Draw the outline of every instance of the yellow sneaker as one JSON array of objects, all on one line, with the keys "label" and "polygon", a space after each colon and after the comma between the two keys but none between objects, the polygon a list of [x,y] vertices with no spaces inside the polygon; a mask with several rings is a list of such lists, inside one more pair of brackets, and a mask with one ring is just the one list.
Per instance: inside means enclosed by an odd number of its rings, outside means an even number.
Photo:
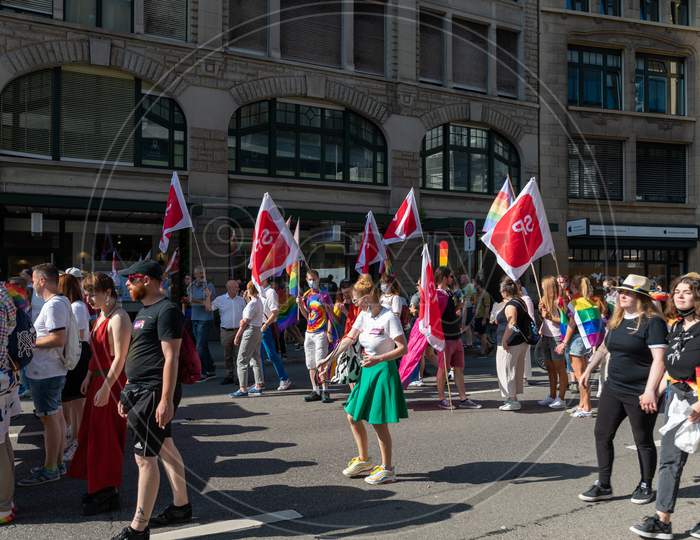
[{"label": "yellow sneaker", "polygon": [[358,457],[354,457],[349,461],[347,466],[342,472],[343,475],[347,477],[352,477],[357,476],[363,473],[373,470],[373,466],[369,458],[365,462]]},{"label": "yellow sneaker", "polygon": [[387,483],[391,483],[396,481],[396,466],[391,469],[386,469],[384,466],[380,465],[373,468],[369,476],[365,477],[365,482],[369,484],[375,485]]}]

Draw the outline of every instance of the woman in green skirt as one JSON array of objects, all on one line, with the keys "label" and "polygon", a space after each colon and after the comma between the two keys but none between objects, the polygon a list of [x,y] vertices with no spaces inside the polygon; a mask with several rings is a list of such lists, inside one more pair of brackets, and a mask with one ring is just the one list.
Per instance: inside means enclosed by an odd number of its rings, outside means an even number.
[{"label": "woman in green skirt", "polygon": [[[352,390],[345,408],[359,455],[351,459],[343,473],[346,477],[353,477],[370,472],[365,481],[372,485],[395,482],[397,473],[392,463],[392,442],[388,424],[398,422],[400,418],[408,418],[407,407],[395,359],[400,358],[406,351],[406,342],[400,321],[394,313],[381,306],[378,292],[370,275],[362,275],[353,287],[353,301],[360,311],[352,329],[325,361],[332,361],[353,344],[358,338],[363,350],[362,368],[359,380]],[[368,455],[368,439],[364,421],[372,425],[377,435],[382,459],[381,465],[373,466]]]}]

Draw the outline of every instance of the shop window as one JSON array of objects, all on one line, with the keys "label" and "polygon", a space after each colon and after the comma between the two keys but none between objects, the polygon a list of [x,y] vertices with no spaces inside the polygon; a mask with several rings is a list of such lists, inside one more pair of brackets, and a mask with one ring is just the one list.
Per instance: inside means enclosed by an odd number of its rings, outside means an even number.
[{"label": "shop window", "polygon": [[280,0],[280,44],[282,58],[329,66],[339,67],[341,62],[342,14],[335,2],[327,2],[323,0]]},{"label": "shop window", "polygon": [[444,20],[442,15],[437,14],[421,9],[419,16],[419,46],[420,50],[419,61],[419,75],[421,81],[438,84],[442,84],[445,77],[444,63],[445,53],[445,47]]},{"label": "shop window", "polygon": [[640,16],[641,20],[659,22],[659,0],[640,0]]},{"label": "shop window", "polygon": [[619,51],[613,51],[602,49],[594,49],[575,47],[568,47],[568,105],[606,108],[604,109],[621,109],[622,100],[621,93],[621,55]]},{"label": "shop window", "polygon": [[689,0],[670,0],[671,19],[673,24],[689,26]]},{"label": "shop window", "polygon": [[635,89],[636,112],[658,113],[674,115],[685,115],[685,92],[684,63],[683,59],[643,55],[637,55],[636,64]]},{"label": "shop window", "polygon": [[599,13],[603,15],[614,16],[621,16],[621,0],[600,0],[599,9]]},{"label": "shop window", "polygon": [[143,259],[148,253],[152,251],[153,241],[153,237],[149,235],[127,234],[96,234],[95,238],[96,260],[103,261],[112,261],[113,253],[116,252],[117,256],[123,263]]},{"label": "shop window", "polygon": [[518,53],[518,33],[500,28],[497,31],[497,86],[499,95],[509,97],[517,97],[518,93],[519,68]]},{"label": "shop window", "polygon": [[488,82],[488,26],[456,18],[452,19],[453,78],[455,85],[467,89],[486,93]]},{"label": "shop window", "polygon": [[229,128],[229,171],[234,174],[257,174],[283,177],[382,184],[386,184],[386,146],[384,138],[379,129],[370,122],[350,111],[287,101],[270,100],[241,107],[232,117]]},{"label": "shop window", "polygon": [[623,196],[623,145],[622,141],[594,140],[570,140],[568,144],[568,194],[570,198],[622,200]]},{"label": "shop window", "polygon": [[53,16],[53,0],[0,0],[0,8],[6,8],[19,11],[23,11],[45,15],[49,16]]},{"label": "shop window", "polygon": [[637,175],[636,198],[641,201],[679,203],[686,203],[687,167],[686,163],[687,145],[677,144],[646,143],[640,141],[637,145]]},{"label": "shop window", "polygon": [[566,0],[566,9],[577,11],[588,12],[589,10],[589,0]]},{"label": "shop window", "polygon": [[501,136],[490,130],[473,126],[464,126],[456,124],[446,124],[428,131],[424,139],[421,153],[422,169],[422,184],[424,188],[475,193],[494,193],[499,190],[505,177],[509,174],[515,186],[519,185],[520,173],[519,155],[513,145]]},{"label": "shop window", "polygon": [[357,71],[381,75],[385,74],[385,37],[386,15],[386,0],[374,1],[354,1],[354,66]]},{"label": "shop window", "polygon": [[144,16],[144,30],[146,34],[154,35],[184,41],[188,40],[188,17],[189,11],[188,0],[147,0],[143,2]]},{"label": "shop window", "polygon": [[253,1],[247,0],[229,0],[229,20],[228,45],[234,48],[264,54],[268,53],[268,0],[262,0]]},{"label": "shop window", "polygon": [[112,31],[128,33],[133,31],[133,5],[132,0],[65,0],[64,7],[64,19],[68,22],[78,23],[83,25],[97,27]]}]

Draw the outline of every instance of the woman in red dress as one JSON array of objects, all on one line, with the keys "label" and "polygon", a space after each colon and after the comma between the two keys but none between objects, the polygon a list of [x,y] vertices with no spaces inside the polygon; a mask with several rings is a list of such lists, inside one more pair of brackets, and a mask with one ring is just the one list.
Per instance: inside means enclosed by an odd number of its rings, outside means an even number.
[{"label": "woman in red dress", "polygon": [[117,408],[121,391],[126,381],[124,366],[131,335],[131,323],[127,313],[118,305],[116,290],[112,278],[102,272],[87,276],[83,283],[91,305],[101,311],[94,325],[91,338],[93,350],[88,373],[80,389],[86,396],[86,402],[78,438],[78,447],[70,467],[69,476],[87,480],[87,494],[83,497],[82,506],[83,515],[92,515],[119,509],[119,498],[118,489],[122,482],[122,469],[126,430],[126,420],[119,416]]}]

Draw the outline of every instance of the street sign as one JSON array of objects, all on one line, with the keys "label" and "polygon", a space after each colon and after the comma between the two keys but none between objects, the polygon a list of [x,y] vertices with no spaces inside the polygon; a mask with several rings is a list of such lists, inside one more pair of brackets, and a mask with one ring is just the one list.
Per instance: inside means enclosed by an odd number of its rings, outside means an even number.
[{"label": "street sign", "polygon": [[474,252],[476,249],[476,224],[475,220],[471,219],[466,219],[464,225],[464,250],[469,253],[470,252]]}]

